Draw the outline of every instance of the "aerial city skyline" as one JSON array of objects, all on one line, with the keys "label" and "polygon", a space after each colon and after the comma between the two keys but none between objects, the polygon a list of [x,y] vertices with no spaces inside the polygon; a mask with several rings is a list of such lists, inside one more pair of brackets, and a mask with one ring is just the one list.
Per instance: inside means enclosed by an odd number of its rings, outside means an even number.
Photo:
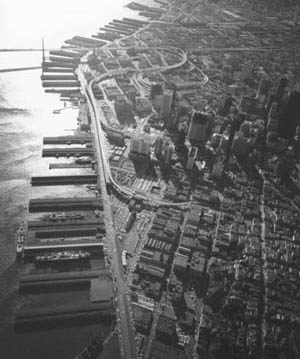
[{"label": "aerial city skyline", "polygon": [[[3,235],[1,241],[0,344],[7,358],[77,358],[162,359],[172,357],[179,359],[300,359],[299,261],[300,245],[300,25],[297,1],[185,0],[161,0],[128,2],[122,1],[103,14],[100,26],[94,18],[84,27],[92,14],[88,6],[77,29],[72,14],[81,10],[76,3],[72,9],[66,1],[61,7],[71,10],[65,21],[72,23],[76,33],[62,29],[61,45],[56,45],[56,35],[37,44],[28,42],[34,29],[46,31],[48,24],[34,21],[18,41],[4,42],[0,54],[0,116],[1,135],[0,183],[2,210],[0,225]],[[94,33],[88,33],[95,21]],[[59,33],[60,24],[52,34]]]}]

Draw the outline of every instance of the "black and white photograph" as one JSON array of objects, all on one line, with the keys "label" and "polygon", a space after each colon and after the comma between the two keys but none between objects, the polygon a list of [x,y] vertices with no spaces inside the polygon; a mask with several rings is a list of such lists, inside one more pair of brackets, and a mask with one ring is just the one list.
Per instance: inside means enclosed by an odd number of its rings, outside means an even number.
[{"label": "black and white photograph", "polygon": [[300,0],[28,0],[0,0],[0,357],[4,359],[300,359]]}]

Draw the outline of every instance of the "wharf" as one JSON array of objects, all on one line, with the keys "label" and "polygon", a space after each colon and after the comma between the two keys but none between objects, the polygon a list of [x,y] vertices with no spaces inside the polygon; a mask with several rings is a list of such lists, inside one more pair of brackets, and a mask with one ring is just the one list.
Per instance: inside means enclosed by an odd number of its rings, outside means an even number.
[{"label": "wharf", "polygon": [[100,30],[105,30],[114,31],[122,35],[126,35],[127,36],[131,34],[133,32],[126,30],[125,30],[118,28],[115,26],[109,25],[105,25],[105,27],[104,28],[100,28]]},{"label": "wharf", "polygon": [[56,88],[61,87],[59,88],[76,87],[80,87],[80,83],[81,82],[72,80],[70,81],[44,81],[42,84],[43,87],[47,87]]},{"label": "wharf", "polygon": [[73,58],[64,57],[56,56],[49,56],[50,61],[56,63],[65,63],[74,65],[78,65],[80,62],[80,58],[75,59]]},{"label": "wharf", "polygon": [[103,206],[102,201],[100,197],[80,197],[76,198],[43,198],[31,199],[29,202],[29,213],[44,212],[51,212],[72,211],[81,210],[79,211],[98,210],[102,210]]},{"label": "wharf", "polygon": [[92,141],[92,137],[93,136],[85,134],[87,135],[80,135],[66,136],[46,137],[43,138],[43,143],[44,145],[55,144],[82,144],[91,143]]},{"label": "wharf", "polygon": [[55,93],[67,96],[74,95],[78,95],[78,97],[81,93],[81,88],[77,87],[79,88],[74,89],[68,88],[70,89],[55,89],[53,88],[49,89],[45,89],[45,92],[48,93]]},{"label": "wharf", "polygon": [[59,185],[63,185],[84,184],[96,184],[97,182],[97,175],[93,174],[91,175],[78,175],[50,176],[35,176],[31,178],[31,182],[32,186],[40,186]]},{"label": "wharf", "polygon": [[130,30],[137,30],[140,26],[141,25],[125,22],[127,21],[122,20],[118,20],[114,19],[113,22],[113,23],[121,25],[125,28],[128,28]]},{"label": "wharf", "polygon": [[80,58],[81,54],[77,52],[74,52],[62,50],[51,50],[49,53],[51,54],[49,55],[60,56],[74,58]]},{"label": "wharf", "polygon": [[90,280],[109,275],[109,271],[106,269],[100,269],[96,270],[80,270],[64,272],[42,273],[29,274],[24,275],[20,278],[19,287],[19,292],[23,294],[26,293],[48,292],[63,289],[74,289],[75,286],[81,288],[89,288],[90,284]]},{"label": "wharf", "polygon": [[91,38],[84,37],[80,36],[74,36],[73,39],[75,40],[82,41],[86,43],[92,44],[94,46],[101,46],[106,44],[106,42],[104,41],[98,40]]},{"label": "wharf", "polygon": [[74,69],[72,68],[64,68],[58,67],[60,68],[52,67],[46,67],[48,68],[43,68],[43,73],[67,73],[71,74],[69,73],[74,73]]},{"label": "wharf", "polygon": [[44,239],[49,240],[57,238],[70,238],[88,236],[95,236],[101,233],[105,233],[105,229],[104,224],[98,223],[100,224],[89,225],[85,225],[81,224],[77,225],[73,224],[67,224],[63,226],[54,226],[41,228],[31,232],[35,233],[35,238],[42,240]]},{"label": "wharf", "polygon": [[92,35],[93,38],[104,39],[102,40],[112,41],[116,39],[119,39],[120,37],[120,35],[114,32],[111,32],[108,31],[104,32],[98,33],[94,35]]},{"label": "wharf", "polygon": [[75,64],[67,63],[56,62],[52,62],[45,61],[42,65],[43,69],[52,68],[56,67],[59,68],[70,68],[74,70],[76,66]]},{"label": "wharf", "polygon": [[146,21],[135,19],[125,17],[121,20],[133,23],[140,24],[142,26],[146,25],[150,22]]},{"label": "wharf", "polygon": [[113,301],[104,294],[103,300],[96,302],[90,301],[90,291],[85,289],[79,289],[72,291],[65,291],[53,293],[44,293],[33,295],[25,295],[26,300],[26,304],[19,309],[16,316],[15,329],[18,332],[44,328],[67,327],[71,324],[74,325],[81,325],[102,322],[105,315],[110,321],[113,316]]},{"label": "wharf", "polygon": [[88,219],[69,219],[67,218],[63,220],[52,221],[48,220],[36,221],[28,221],[27,226],[29,231],[30,230],[35,231],[41,229],[49,229],[54,227],[57,228],[61,227],[65,227],[69,225],[76,226],[94,226],[103,225],[104,223],[102,218],[97,218],[86,220]]},{"label": "wharf", "polygon": [[94,152],[93,148],[87,148],[81,147],[83,148],[77,147],[79,148],[49,148],[43,149],[42,154],[43,157],[55,157],[64,156],[68,157],[73,156],[77,157],[84,156],[93,156]]},{"label": "wharf", "polygon": [[103,253],[103,244],[102,239],[99,239],[94,236],[90,236],[74,237],[67,238],[63,237],[59,238],[54,238],[46,240],[40,240],[30,235],[24,247],[24,252],[25,258],[35,257],[37,255],[47,252],[52,252],[74,250],[87,250],[92,252]]},{"label": "wharf", "polygon": [[69,73],[71,74],[58,74],[44,75],[46,74],[41,75],[41,80],[44,81],[51,81],[60,80],[75,81],[77,80],[77,76],[73,73]]},{"label": "wharf", "polygon": [[123,30],[128,32],[129,34],[134,32],[135,30],[135,29],[127,25],[123,25],[119,23],[111,22],[107,25],[115,27],[117,29],[119,29],[123,31]]},{"label": "wharf", "polygon": [[49,165],[49,169],[77,169],[88,168],[92,168],[92,164],[78,164],[74,162],[72,163],[50,163]]}]

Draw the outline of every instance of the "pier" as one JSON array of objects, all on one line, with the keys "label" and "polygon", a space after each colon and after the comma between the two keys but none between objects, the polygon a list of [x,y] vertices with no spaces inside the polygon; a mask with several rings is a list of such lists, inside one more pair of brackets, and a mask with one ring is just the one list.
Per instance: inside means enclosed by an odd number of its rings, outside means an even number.
[{"label": "pier", "polygon": [[14,72],[18,71],[22,71],[35,70],[43,68],[40,66],[33,66],[35,67],[30,67],[14,68],[0,69],[0,73]]},{"label": "pier", "polygon": [[56,74],[44,75],[46,74],[41,75],[41,80],[44,81],[62,80],[69,80],[73,81],[77,80],[77,76],[73,73],[71,74]]},{"label": "pier", "polygon": [[83,197],[79,198],[49,198],[31,199],[29,202],[29,213],[44,212],[51,212],[70,211],[74,211],[78,210],[82,211],[95,210],[102,210],[103,206],[101,198],[97,197]]},{"label": "pier", "polygon": [[60,185],[65,185],[92,184],[96,184],[97,182],[97,175],[70,175],[66,176],[35,176],[31,178],[31,182],[32,186],[39,186]]},{"label": "pier", "polygon": [[38,239],[61,238],[61,237],[66,238],[74,237],[91,236],[96,236],[97,233],[104,233],[105,231],[104,224],[100,224],[90,225],[65,225],[60,227],[56,226],[48,227],[44,229],[39,229],[35,231],[35,237]]},{"label": "pier", "polygon": [[85,144],[90,143],[92,142],[92,138],[91,135],[85,135],[79,136],[81,135],[77,135],[73,136],[66,136],[48,137],[44,137],[43,139],[43,143],[44,145],[55,144]]},{"label": "pier", "polygon": [[75,69],[76,65],[75,64],[59,62],[54,62],[46,61],[42,64],[42,68],[44,69],[56,67],[59,68],[70,68]]},{"label": "pier", "polygon": [[24,246],[24,250],[25,258],[35,257],[37,255],[47,252],[54,252],[74,250],[87,250],[92,253],[103,253],[103,244],[102,239],[96,239],[95,236],[83,236],[73,237],[72,236],[67,239],[64,237],[54,237],[50,240],[41,241],[37,238],[33,237],[29,239],[28,243]]},{"label": "pier", "polygon": [[33,231],[45,230],[49,229],[66,227],[70,226],[75,227],[79,226],[84,228],[85,227],[98,226],[102,227],[104,223],[102,218],[96,218],[93,220],[77,220],[67,219],[59,221],[51,221],[47,220],[37,221],[28,221],[28,230]]},{"label": "pier", "polygon": [[42,154],[43,157],[58,157],[62,156],[63,157],[69,157],[73,156],[77,157],[84,156],[93,156],[94,152],[92,148],[87,148],[84,147],[80,148],[55,148],[43,149]]},{"label": "pier", "polygon": [[19,293],[23,294],[28,293],[50,292],[62,289],[66,290],[66,288],[73,289],[79,286],[81,289],[86,288],[88,289],[90,285],[90,280],[98,278],[99,276],[103,276],[108,275],[108,269],[102,269],[100,270],[91,270],[79,271],[61,272],[51,273],[46,275],[42,274],[32,274],[21,277],[20,282],[19,289]]},{"label": "pier", "polygon": [[61,87],[59,88],[76,87],[80,87],[80,82],[78,81],[44,81],[42,84],[43,87],[51,87],[56,88]]},{"label": "pier", "polygon": [[77,59],[81,57],[81,54],[78,52],[74,52],[62,50],[52,50],[49,52],[51,57],[51,55],[55,56],[68,57],[72,59],[73,58]]}]

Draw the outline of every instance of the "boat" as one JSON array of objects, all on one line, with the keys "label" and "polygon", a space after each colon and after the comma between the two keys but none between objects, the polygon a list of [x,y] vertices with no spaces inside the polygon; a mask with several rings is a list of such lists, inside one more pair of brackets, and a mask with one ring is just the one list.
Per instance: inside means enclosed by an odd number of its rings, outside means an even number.
[{"label": "boat", "polygon": [[61,113],[60,110],[53,110],[53,114],[60,114]]},{"label": "boat", "polygon": [[65,261],[80,260],[89,258],[91,254],[89,252],[79,251],[67,251],[63,252],[54,252],[46,253],[43,255],[36,256],[35,259],[38,262],[48,262]]},{"label": "boat", "polygon": [[25,242],[25,237],[27,230],[26,224],[25,221],[23,221],[18,229],[17,229],[15,237],[16,237],[16,253],[17,257],[20,257],[23,253],[24,246]]}]

